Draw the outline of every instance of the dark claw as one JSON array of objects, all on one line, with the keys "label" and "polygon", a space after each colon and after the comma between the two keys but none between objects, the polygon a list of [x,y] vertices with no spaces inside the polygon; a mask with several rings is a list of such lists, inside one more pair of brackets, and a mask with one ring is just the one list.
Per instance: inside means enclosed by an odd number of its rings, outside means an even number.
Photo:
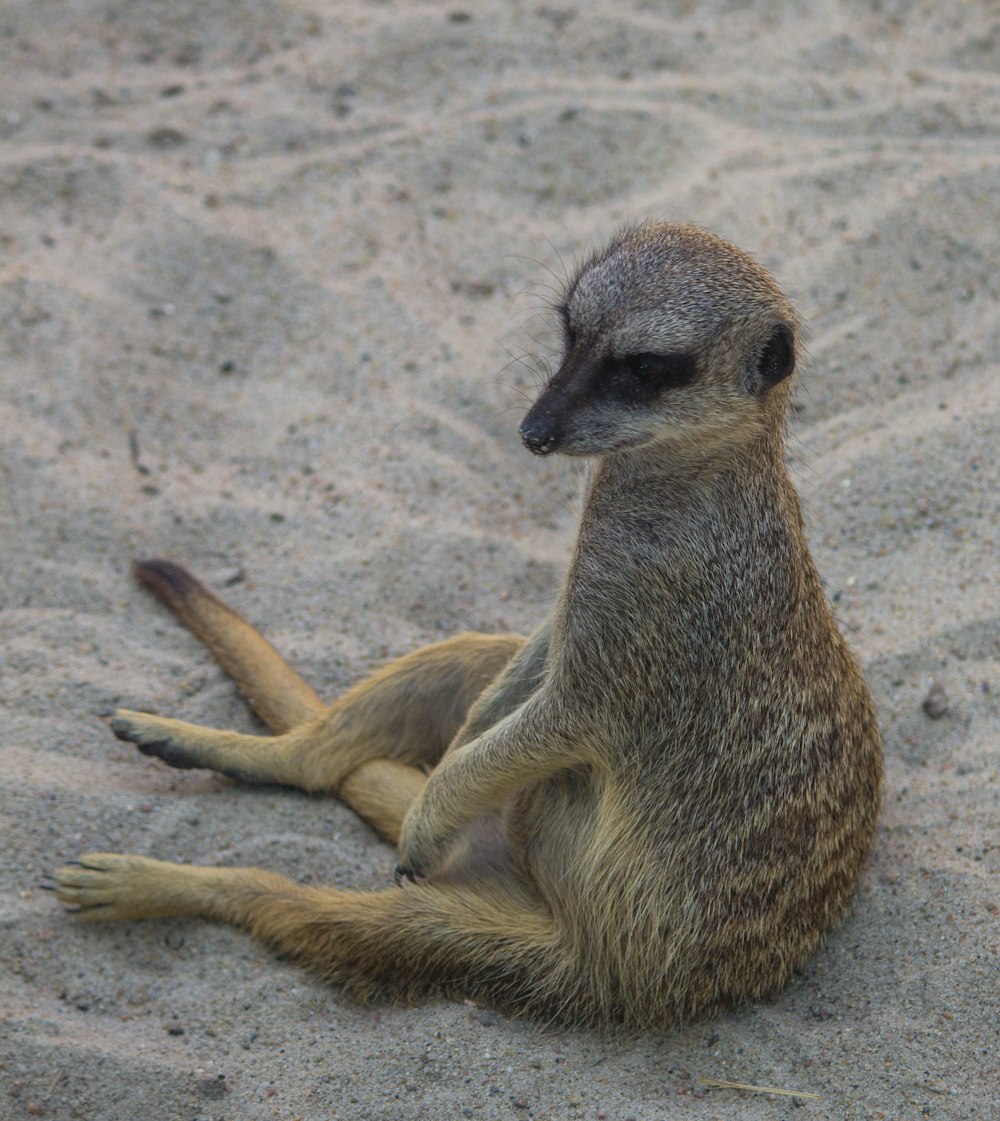
[{"label": "dark claw", "polygon": [[[226,777],[245,784],[254,785],[273,785],[280,788],[282,784],[261,783],[257,778],[247,771],[234,768],[227,768],[219,772]],[[291,789],[289,786],[285,788]]]},{"label": "dark claw", "polygon": [[119,739],[127,742],[131,742],[131,735],[132,725],[130,721],[120,718],[115,718],[112,713],[108,721],[110,729],[115,736]]},{"label": "dark claw", "polygon": [[177,769],[197,769],[203,766],[182,749],[173,744],[170,740],[161,740],[149,742],[142,742],[135,738],[137,734],[131,721],[126,718],[114,718],[109,721],[110,729],[118,739],[135,745],[142,754],[159,758],[168,765]]},{"label": "dark claw", "polygon": [[404,881],[415,884],[417,881],[417,874],[411,869],[402,865],[397,865],[394,872],[394,880],[397,886],[403,886]]},{"label": "dark claw", "polygon": [[195,761],[186,753],[168,740],[143,743],[136,742],[135,745],[141,753],[158,758],[171,767],[178,769],[197,769],[203,765]]},{"label": "dark claw", "polygon": [[63,903],[62,905],[65,913],[74,915],[79,914],[98,911],[111,906],[107,903],[81,904],[71,904]]},{"label": "dark claw", "polygon": [[55,883],[50,876],[38,881],[36,886],[41,890],[49,892],[55,892],[57,888]]}]

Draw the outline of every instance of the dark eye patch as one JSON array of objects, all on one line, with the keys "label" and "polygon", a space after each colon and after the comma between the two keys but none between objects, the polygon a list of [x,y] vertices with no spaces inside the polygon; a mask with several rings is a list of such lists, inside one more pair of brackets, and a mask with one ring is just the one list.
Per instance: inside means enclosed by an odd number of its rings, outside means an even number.
[{"label": "dark eye patch", "polygon": [[668,354],[638,353],[604,359],[599,372],[599,381],[611,395],[627,403],[642,404],[650,402],[667,390],[690,384],[696,376],[697,366],[694,355],[682,352]]}]

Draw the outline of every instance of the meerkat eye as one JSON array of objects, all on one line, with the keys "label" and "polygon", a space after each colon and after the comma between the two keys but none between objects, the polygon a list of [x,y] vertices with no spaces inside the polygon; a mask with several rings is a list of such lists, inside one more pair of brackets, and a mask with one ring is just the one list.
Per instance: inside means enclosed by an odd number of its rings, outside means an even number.
[{"label": "meerkat eye", "polygon": [[696,360],[693,355],[681,352],[666,354],[641,352],[618,357],[608,356],[599,367],[599,381],[604,393],[626,404],[637,406],[645,406],[670,389],[689,384],[695,377],[697,370]]},{"label": "meerkat eye", "polygon": [[641,385],[657,391],[689,384],[695,376],[695,359],[688,353],[675,353],[663,355],[652,353],[638,353],[625,356],[622,362],[629,376]]}]

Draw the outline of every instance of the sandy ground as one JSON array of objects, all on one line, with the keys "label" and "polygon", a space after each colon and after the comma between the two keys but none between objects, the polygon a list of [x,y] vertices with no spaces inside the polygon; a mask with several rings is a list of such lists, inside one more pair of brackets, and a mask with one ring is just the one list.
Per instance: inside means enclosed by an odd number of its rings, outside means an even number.
[{"label": "sandy ground", "polygon": [[[7,0],[0,11],[0,264],[2,925],[0,1116],[61,1119],[734,1118],[985,1118],[997,1117],[997,774],[1000,725],[1000,301],[1000,25],[994,3],[921,1],[793,3],[422,3],[303,0]],[[262,865],[306,880],[384,886],[394,854],[339,803],[170,770],[112,739],[97,714],[117,702],[219,726],[256,727],[232,687],[191,637],[128,580],[132,555],[171,554],[220,588],[331,696],[380,659],[464,628],[530,629],[554,593],[572,540],[577,476],[572,463],[536,461],[519,446],[515,427],[554,338],[543,307],[568,264],[625,220],[642,214],[697,220],[752,250],[776,272],[812,328],[791,450],[815,551],[840,619],[867,671],[884,723],[889,791],[875,851],[848,920],[780,998],[663,1034],[626,1040],[531,1026],[465,1003],[362,1008],[230,930],[190,921],[85,928],[35,886],[42,874],[87,848],[133,851],[195,862]],[[814,1092],[819,1102],[705,1089],[706,1076]],[[934,682],[946,695],[936,720],[921,705]]]}]

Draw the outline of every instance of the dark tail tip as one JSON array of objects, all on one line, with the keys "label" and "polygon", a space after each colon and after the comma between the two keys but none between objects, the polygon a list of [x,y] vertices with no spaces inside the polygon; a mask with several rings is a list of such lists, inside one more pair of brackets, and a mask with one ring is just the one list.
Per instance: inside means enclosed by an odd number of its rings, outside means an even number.
[{"label": "dark tail tip", "polygon": [[139,584],[148,589],[169,607],[190,599],[192,595],[201,589],[200,583],[183,567],[171,561],[163,559],[152,559],[148,560],[134,560],[132,564],[132,576]]}]

